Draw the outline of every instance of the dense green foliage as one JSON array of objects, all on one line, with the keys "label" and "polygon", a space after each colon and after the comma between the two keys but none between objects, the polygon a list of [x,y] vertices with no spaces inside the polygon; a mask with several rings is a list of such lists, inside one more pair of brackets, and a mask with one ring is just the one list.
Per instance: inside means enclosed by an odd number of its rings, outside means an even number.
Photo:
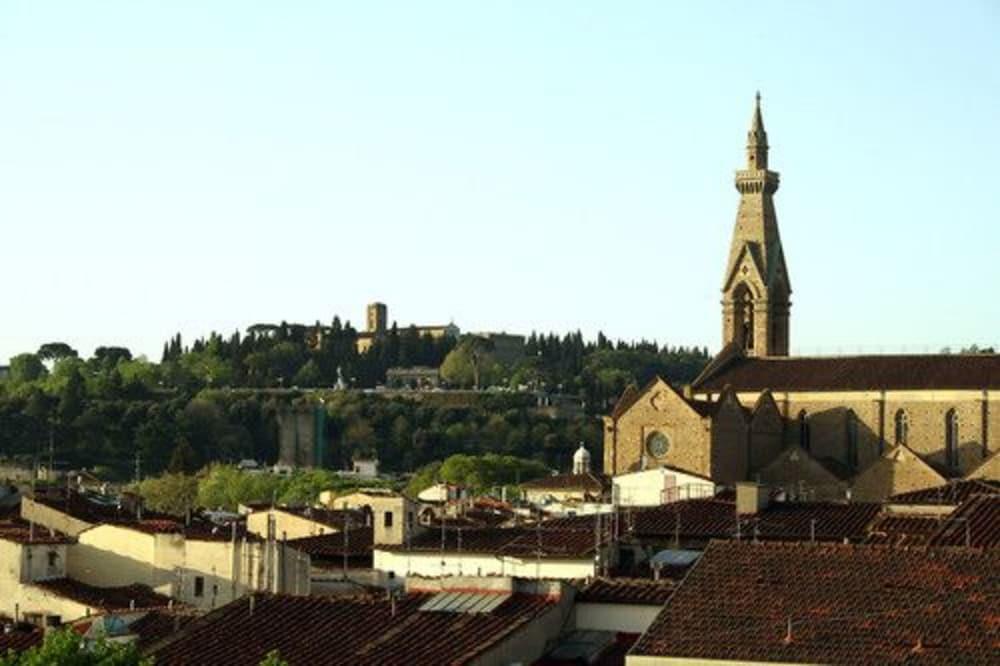
[{"label": "dense green foliage", "polygon": [[118,643],[102,640],[84,642],[79,635],[67,628],[47,635],[42,644],[23,652],[0,655],[0,666],[92,666],[153,666],[154,661],[150,658],[142,658],[134,645]]},{"label": "dense green foliage", "polygon": [[406,488],[407,494],[414,496],[431,485],[441,482],[454,484],[477,492],[501,486],[509,486],[543,476],[548,472],[548,468],[537,461],[495,454],[487,454],[480,456],[471,456],[463,454],[450,455],[444,462],[432,462],[420,468],[410,480]]},{"label": "dense green foliage", "polygon": [[[278,413],[296,401],[325,399],[330,467],[344,467],[355,456],[377,455],[385,472],[407,472],[455,454],[479,455],[493,453],[531,458],[554,467],[566,468],[572,450],[582,440],[599,456],[600,429],[592,418],[551,419],[535,408],[535,393],[562,393],[583,399],[588,415],[604,414],[629,382],[643,383],[659,373],[675,381],[690,381],[707,361],[707,351],[695,349],[662,349],[653,344],[613,344],[603,336],[586,343],[580,334],[528,337],[521,359],[502,364],[483,341],[467,337],[456,350],[454,341],[420,337],[416,329],[391,330],[362,355],[356,352],[357,332],[335,319],[317,339],[314,327],[257,325],[247,335],[211,336],[185,347],[177,335],[166,344],[160,364],[134,357],[127,348],[100,347],[86,360],[64,343],[54,342],[12,358],[8,377],[0,382],[0,456],[45,462],[50,453],[54,459],[74,467],[97,467],[112,478],[131,478],[138,455],[143,476],[169,472],[189,475],[206,464],[251,458],[270,463],[278,456]],[[353,387],[371,387],[383,381],[387,367],[418,364],[436,366],[442,363],[457,385],[490,389],[452,400],[453,393],[393,396],[310,388],[333,386],[340,375]]]}]

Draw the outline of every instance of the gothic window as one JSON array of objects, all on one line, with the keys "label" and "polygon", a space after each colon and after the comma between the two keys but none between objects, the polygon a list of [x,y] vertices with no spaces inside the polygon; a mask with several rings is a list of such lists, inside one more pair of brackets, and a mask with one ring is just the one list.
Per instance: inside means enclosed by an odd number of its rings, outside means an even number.
[{"label": "gothic window", "polygon": [[956,410],[952,409],[947,412],[945,422],[946,448],[945,446],[946,462],[949,468],[956,469],[958,466],[959,428],[959,420]]},{"label": "gothic window", "polygon": [[655,431],[648,436],[646,442],[646,449],[649,456],[660,459],[665,457],[668,453],[670,444],[669,439],[666,435],[659,431]]},{"label": "gothic window", "polygon": [[908,441],[908,415],[902,408],[895,413],[895,443],[898,445],[906,445]]},{"label": "gothic window", "polygon": [[858,422],[856,414],[853,410],[848,410],[846,422],[847,430],[847,449],[848,465],[853,469],[857,469],[859,460],[858,457]]},{"label": "gothic window", "polygon": [[810,425],[808,421],[807,411],[803,410],[798,413],[798,422],[799,444],[801,448],[807,451],[810,449]]},{"label": "gothic window", "polygon": [[733,292],[735,322],[734,335],[744,349],[750,351],[754,346],[754,318],[753,297],[749,287],[746,283],[741,283]]}]

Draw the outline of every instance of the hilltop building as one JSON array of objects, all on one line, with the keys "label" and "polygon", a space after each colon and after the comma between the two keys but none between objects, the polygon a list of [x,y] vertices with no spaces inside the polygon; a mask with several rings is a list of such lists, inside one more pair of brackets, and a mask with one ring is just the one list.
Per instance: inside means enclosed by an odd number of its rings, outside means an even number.
[{"label": "hilltop building", "polygon": [[[366,311],[366,330],[358,333],[357,337],[356,346],[358,353],[363,353],[373,346],[376,341],[388,333],[389,329],[389,323],[387,306],[383,303],[375,302],[368,305]],[[442,325],[417,325],[413,326],[421,337],[427,335],[435,339],[449,337],[457,340],[460,334],[460,329],[453,323]]]},{"label": "hilltop building", "polygon": [[865,356],[812,358],[789,356],[791,285],[773,202],[780,176],[768,167],[769,146],[758,94],[747,139],[745,168],[736,172],[735,183],[740,199],[722,285],[722,350],[692,385],[679,392],[660,378],[641,389],[629,388],[605,421],[604,472],[611,475],[669,465],[725,483],[764,477],[771,483],[799,488],[816,496],[845,493],[870,467],[879,467],[861,479],[864,497],[873,499],[942,482],[944,478],[996,471],[983,462],[1000,447],[1000,354]]}]

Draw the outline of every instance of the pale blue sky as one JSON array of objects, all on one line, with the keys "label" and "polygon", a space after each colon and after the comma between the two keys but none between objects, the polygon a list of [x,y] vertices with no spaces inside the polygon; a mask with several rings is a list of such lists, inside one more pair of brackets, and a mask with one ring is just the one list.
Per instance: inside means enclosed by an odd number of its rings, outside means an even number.
[{"label": "pale blue sky", "polygon": [[162,341],[179,329],[187,338],[262,321],[329,321],[336,312],[360,325],[366,301],[382,299],[400,324],[454,321],[465,330],[572,330],[719,348],[719,291],[737,200],[731,177],[740,164],[755,89],[761,88],[773,167],[783,175],[776,205],[793,287],[792,341],[799,351],[1000,343],[1000,186],[1000,3],[992,2],[467,2],[56,2],[1,0],[0,5],[0,227],[3,231],[1,359],[59,338],[88,353],[97,343],[122,344],[158,359]]}]

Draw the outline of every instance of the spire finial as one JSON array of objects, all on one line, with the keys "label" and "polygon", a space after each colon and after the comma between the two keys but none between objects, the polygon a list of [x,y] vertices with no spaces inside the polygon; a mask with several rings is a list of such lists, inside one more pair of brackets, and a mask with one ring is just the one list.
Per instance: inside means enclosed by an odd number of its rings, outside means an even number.
[{"label": "spire finial", "polygon": [[759,89],[757,89],[755,97],[756,101],[756,105],[759,109],[761,100],[761,95]]}]

